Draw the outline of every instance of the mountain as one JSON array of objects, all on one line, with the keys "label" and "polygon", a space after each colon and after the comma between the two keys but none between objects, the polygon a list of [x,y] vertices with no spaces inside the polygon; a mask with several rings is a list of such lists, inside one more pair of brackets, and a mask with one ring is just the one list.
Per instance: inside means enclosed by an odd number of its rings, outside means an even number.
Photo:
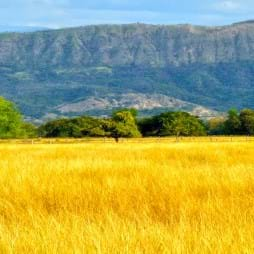
[{"label": "mountain", "polygon": [[[208,112],[213,115],[218,111],[224,111],[232,107],[241,108],[254,106],[254,21],[246,21],[228,26],[212,27],[207,27],[187,25],[149,25],[143,24],[87,26],[83,27],[27,33],[0,33],[0,95],[15,101],[28,118],[37,118],[41,119],[50,116],[73,115],[85,113],[97,115],[106,114],[113,109],[124,106],[135,106],[141,109],[141,114],[149,114],[170,109],[185,109],[191,112],[197,107],[203,109],[197,113]],[[172,104],[172,100],[178,103]]]}]

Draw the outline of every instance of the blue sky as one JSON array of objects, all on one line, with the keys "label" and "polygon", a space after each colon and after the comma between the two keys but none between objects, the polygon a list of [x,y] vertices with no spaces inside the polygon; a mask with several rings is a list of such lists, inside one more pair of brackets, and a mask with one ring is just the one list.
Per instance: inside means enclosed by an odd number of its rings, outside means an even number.
[{"label": "blue sky", "polygon": [[254,19],[254,0],[0,0],[0,25],[19,26],[34,26],[54,28],[77,26],[91,24],[133,23],[138,22],[157,24],[171,24],[188,23],[204,25],[222,25],[244,20]]}]

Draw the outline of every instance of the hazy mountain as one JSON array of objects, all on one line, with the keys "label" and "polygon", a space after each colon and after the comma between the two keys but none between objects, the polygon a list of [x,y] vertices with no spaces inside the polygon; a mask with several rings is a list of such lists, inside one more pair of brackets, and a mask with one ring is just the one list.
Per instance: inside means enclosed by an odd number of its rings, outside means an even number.
[{"label": "hazy mountain", "polygon": [[[30,33],[0,34],[0,94],[18,103],[24,113],[28,116],[40,118],[44,115],[52,114],[78,114],[85,112],[92,114],[102,114],[113,108],[125,106],[122,102],[126,94],[132,94],[130,100],[134,100],[135,95],[140,105],[148,105],[141,108],[143,112],[149,113],[170,108],[169,104],[160,102],[166,98],[178,100],[187,105],[195,105],[219,111],[223,111],[231,107],[254,107],[254,22],[248,21],[227,26],[217,27],[206,27],[186,25],[167,26],[138,24],[124,25],[110,25],[90,26]],[[107,102],[104,110],[95,102],[91,108],[88,103],[95,100]],[[149,99],[148,95],[154,95],[153,99]],[[79,110],[72,111],[78,105]]]}]

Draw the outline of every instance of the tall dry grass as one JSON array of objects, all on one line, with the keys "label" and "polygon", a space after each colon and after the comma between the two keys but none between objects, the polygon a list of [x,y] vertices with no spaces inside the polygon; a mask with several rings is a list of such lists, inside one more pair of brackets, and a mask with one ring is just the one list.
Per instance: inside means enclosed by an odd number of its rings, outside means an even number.
[{"label": "tall dry grass", "polygon": [[58,145],[26,145],[4,144],[0,145],[0,253],[182,253],[227,253],[231,254],[244,253],[254,253],[254,144],[245,142],[203,143],[161,143],[141,144],[80,144]]}]

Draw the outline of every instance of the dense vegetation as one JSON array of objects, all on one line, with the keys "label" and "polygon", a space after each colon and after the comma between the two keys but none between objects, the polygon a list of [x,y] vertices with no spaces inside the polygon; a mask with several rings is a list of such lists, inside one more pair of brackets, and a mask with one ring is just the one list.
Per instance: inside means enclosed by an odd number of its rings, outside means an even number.
[{"label": "dense vegetation", "polygon": [[67,118],[50,121],[42,125],[37,128],[31,124],[24,122],[22,116],[13,103],[0,97],[0,138],[26,138],[39,136],[40,137],[71,137],[75,138],[90,137],[113,137],[117,142],[119,138],[124,137],[128,138],[156,136],[193,136],[216,135],[254,135],[254,110],[248,109],[244,109],[239,112],[235,109],[229,110],[227,117],[218,117],[213,118],[208,121],[203,120],[186,112],[168,112],[145,118],[137,118],[138,112],[134,109],[123,109],[113,112],[111,117],[107,118],[100,118],[88,116],[83,116],[72,118]]},{"label": "dense vegetation", "polygon": [[[129,93],[162,94],[220,111],[225,111],[233,106],[239,109],[247,107],[253,108],[254,87],[254,64],[253,60],[254,23],[243,23],[230,26],[212,28],[189,26],[154,26],[137,24],[118,26],[92,26],[70,29],[22,34],[0,34],[0,48],[5,49],[0,52],[0,94],[13,101],[17,104],[25,116],[40,119],[48,113],[53,113],[59,116],[63,115],[58,109],[59,105],[63,105],[87,99],[93,96],[97,98],[104,98],[112,94],[116,95]],[[105,111],[95,108],[89,111],[84,108],[82,114],[99,115],[105,115]],[[151,107],[145,112],[151,115],[155,112]],[[108,111],[112,111],[113,105],[110,105]]]},{"label": "dense vegetation", "polygon": [[211,119],[208,123],[208,132],[209,134],[226,135],[254,135],[254,110],[248,109],[244,109],[239,112],[235,109],[231,109],[230,111],[229,109],[228,115],[226,119],[221,118],[217,118]]},{"label": "dense vegetation", "polygon": [[16,107],[13,103],[1,97],[0,98],[0,138],[18,138],[35,137],[37,132],[36,133],[36,129],[32,124],[24,122],[22,116]]},{"label": "dense vegetation", "polygon": [[89,136],[96,137],[112,137],[117,140],[121,137],[130,137],[153,136],[201,136],[206,135],[206,129],[204,124],[200,119],[185,112],[171,112],[163,113],[154,117],[137,119],[136,117],[137,111],[133,109],[125,109],[114,112],[111,118],[101,119],[86,116],[70,119],[60,119],[49,122],[39,127],[39,135],[45,137],[85,137]]},{"label": "dense vegetation", "polygon": [[216,135],[254,135],[254,110],[248,109],[244,109],[239,112],[235,109],[229,110],[227,117],[216,117],[206,121],[193,116],[186,112],[168,112],[146,118],[136,118],[135,110],[124,109],[114,112],[112,118],[106,118],[102,119],[88,116],[84,116],[70,119],[62,119],[51,121],[39,127],[39,135],[45,137],[112,137],[116,138],[125,137],[137,137],[141,136],[146,137],[153,136],[157,136],[161,137],[166,136],[193,136]]}]

